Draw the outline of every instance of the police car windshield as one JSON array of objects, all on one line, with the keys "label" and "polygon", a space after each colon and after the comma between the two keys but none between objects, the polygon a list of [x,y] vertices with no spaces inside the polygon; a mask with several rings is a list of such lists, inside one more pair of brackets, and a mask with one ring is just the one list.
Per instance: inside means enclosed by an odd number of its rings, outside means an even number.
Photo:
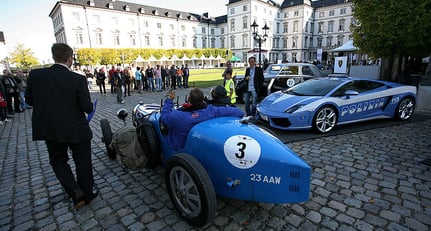
[{"label": "police car windshield", "polygon": [[285,93],[294,95],[311,96],[323,96],[325,95],[341,83],[343,82],[339,80],[329,79],[319,79],[317,80],[309,80],[295,86],[285,91]]}]

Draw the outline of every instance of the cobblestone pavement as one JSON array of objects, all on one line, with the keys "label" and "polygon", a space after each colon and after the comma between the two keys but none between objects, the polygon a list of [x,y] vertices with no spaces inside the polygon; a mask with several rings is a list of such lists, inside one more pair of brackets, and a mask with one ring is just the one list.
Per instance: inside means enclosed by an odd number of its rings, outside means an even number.
[{"label": "cobblestone pavement", "polygon": [[[217,214],[213,221],[201,229],[206,230],[420,230],[431,230],[431,176],[430,167],[419,163],[423,158],[431,158],[431,119],[425,121],[410,123],[348,134],[288,143],[291,148],[312,167],[310,198],[308,202],[293,204],[262,204],[219,198]],[[126,108],[130,113],[133,106],[139,101],[159,103],[165,93],[146,92],[142,94],[132,93],[132,97],[125,97],[125,104],[117,104],[115,95],[101,96],[95,90],[92,94],[93,99],[99,98],[97,111],[91,124],[94,135],[92,142],[93,159],[96,183],[101,193],[91,204],[78,211],[74,209],[54,175],[48,162],[48,156],[45,143],[31,141],[31,110],[16,114],[12,121],[0,127],[0,230],[199,230],[190,226],[177,215],[166,191],[163,169],[131,171],[123,167],[119,161],[110,160],[105,153],[99,122],[100,118],[108,118],[114,131],[124,125],[114,115],[119,108]],[[177,94],[184,98],[186,91],[181,89]]]}]

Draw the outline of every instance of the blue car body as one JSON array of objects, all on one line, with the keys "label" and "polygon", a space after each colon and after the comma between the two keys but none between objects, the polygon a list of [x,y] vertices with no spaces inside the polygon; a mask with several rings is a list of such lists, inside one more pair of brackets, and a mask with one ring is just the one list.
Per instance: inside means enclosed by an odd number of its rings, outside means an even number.
[{"label": "blue car body", "polygon": [[[113,134],[107,118],[100,121],[103,136],[102,140],[105,144],[109,158],[115,159],[118,153],[127,163],[135,161],[140,163],[139,167],[153,169],[163,164],[165,168],[166,189],[177,212],[185,221],[194,226],[204,226],[215,216],[217,208],[217,196],[228,198],[261,203],[293,203],[307,201],[309,197],[311,168],[304,161],[276,137],[266,130],[249,122],[249,117],[240,118],[236,117],[219,117],[207,120],[194,125],[188,133],[184,148],[174,149],[167,143],[165,138],[169,132],[169,128],[161,122],[160,105],[139,103],[132,110],[132,121],[135,128],[139,151],[126,146],[132,144],[131,139],[122,141],[127,148],[119,149],[112,138]],[[127,115],[126,109],[120,109],[116,116],[124,121]],[[126,137],[119,133],[118,137]]]},{"label": "blue car body", "polygon": [[[388,118],[401,117],[401,119],[406,119],[410,118],[413,112],[416,99],[416,87],[390,82],[360,78],[347,77],[345,78],[326,78],[311,80],[305,82],[286,90],[275,92],[263,99],[256,108],[258,112],[257,117],[268,122],[271,127],[283,130],[305,130],[310,129],[316,126],[316,122],[319,118],[316,113],[321,112],[321,108],[329,108],[333,115],[333,126],[380,118]],[[408,115],[404,116],[402,109],[405,104],[399,105],[404,99],[408,99]],[[295,91],[300,89],[300,93]]]},{"label": "blue car body", "polygon": [[159,121],[160,115],[157,111],[148,118],[154,127],[159,140],[162,154],[162,160],[165,165],[173,155],[180,153],[186,153],[191,155],[201,163],[210,177],[217,196],[248,201],[271,203],[289,203],[306,201],[309,197],[310,181],[310,167],[290,149],[277,138],[265,130],[252,124],[241,124],[238,117],[221,117],[208,120],[195,125],[190,131],[184,148],[179,150],[173,149],[166,143]]}]

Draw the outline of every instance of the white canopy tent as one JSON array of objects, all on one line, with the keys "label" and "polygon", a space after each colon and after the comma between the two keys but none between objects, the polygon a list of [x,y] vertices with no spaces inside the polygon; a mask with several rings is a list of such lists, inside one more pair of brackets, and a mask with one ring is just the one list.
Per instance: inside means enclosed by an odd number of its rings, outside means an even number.
[{"label": "white canopy tent", "polygon": [[350,40],[348,41],[344,44],[341,46],[331,50],[333,52],[351,52],[356,51],[359,49],[353,45],[353,40]]},{"label": "white canopy tent", "polygon": [[218,63],[217,66],[220,67],[220,61],[225,59],[223,58],[219,55],[214,59],[216,59]]},{"label": "white canopy tent", "polygon": [[204,68],[206,64],[205,60],[209,60],[208,59],[203,53],[200,58],[201,62],[201,67]]},{"label": "white canopy tent", "polygon": [[192,59],[189,58],[184,54],[182,58],[181,59],[183,64],[184,64],[188,61]]},{"label": "white canopy tent", "polygon": [[191,58],[191,59],[193,63],[193,67],[196,68],[196,63],[195,63],[197,59],[198,61],[198,59],[194,53]]},{"label": "white canopy tent", "polygon": [[213,67],[213,65],[212,61],[216,59],[211,53],[210,57],[208,57],[209,63],[210,61],[209,67]]},{"label": "white canopy tent", "polygon": [[179,59],[177,55],[175,54],[173,54],[171,58],[171,63],[175,65],[178,65],[177,62]]},{"label": "white canopy tent", "polygon": [[151,64],[151,62],[155,62],[154,63],[158,61],[152,54],[147,61],[148,61],[148,64]]},{"label": "white canopy tent", "polygon": [[134,60],[136,61],[134,61],[136,65],[141,65],[139,64],[145,65],[146,60],[141,57],[141,55],[137,55],[139,56]]},{"label": "white canopy tent", "polygon": [[169,60],[169,58],[164,55],[159,59],[161,64],[161,65],[166,64],[167,64],[167,63]]}]

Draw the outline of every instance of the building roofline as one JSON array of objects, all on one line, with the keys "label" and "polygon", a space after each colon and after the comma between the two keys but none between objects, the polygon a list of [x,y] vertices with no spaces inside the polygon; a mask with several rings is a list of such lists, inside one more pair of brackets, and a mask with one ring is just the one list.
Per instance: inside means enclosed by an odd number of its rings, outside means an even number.
[{"label": "building roofline", "polygon": [[125,12],[135,13],[145,15],[150,15],[163,17],[174,18],[185,20],[193,20],[213,24],[217,24],[225,22],[224,18],[227,18],[227,15],[220,16],[208,18],[204,16],[205,13],[201,14],[193,13],[158,7],[140,4],[114,0],[62,0],[57,2],[49,14],[50,18],[59,4],[73,5],[85,7],[92,7],[102,9]]}]

